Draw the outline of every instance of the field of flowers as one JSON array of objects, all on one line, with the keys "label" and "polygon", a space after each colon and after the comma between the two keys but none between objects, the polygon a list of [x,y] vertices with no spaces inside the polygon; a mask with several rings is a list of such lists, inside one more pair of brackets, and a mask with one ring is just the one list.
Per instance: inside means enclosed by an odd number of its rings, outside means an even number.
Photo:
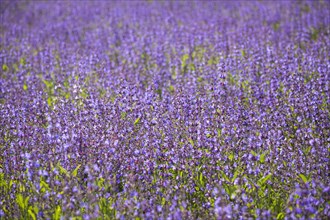
[{"label": "field of flowers", "polygon": [[301,1],[14,1],[1,0],[0,49],[0,219],[256,219],[327,219],[330,215],[330,179],[329,175],[330,151],[330,2],[326,0]]}]

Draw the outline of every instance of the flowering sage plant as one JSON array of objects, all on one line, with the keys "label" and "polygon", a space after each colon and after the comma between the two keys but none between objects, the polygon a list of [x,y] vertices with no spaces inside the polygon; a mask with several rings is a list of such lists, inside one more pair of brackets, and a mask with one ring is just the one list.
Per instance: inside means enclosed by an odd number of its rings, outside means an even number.
[{"label": "flowering sage plant", "polygon": [[327,219],[330,215],[330,180],[329,176],[330,128],[330,20],[329,16],[330,4],[327,0],[303,1],[26,1],[2,0],[0,30],[0,219],[261,219]]}]

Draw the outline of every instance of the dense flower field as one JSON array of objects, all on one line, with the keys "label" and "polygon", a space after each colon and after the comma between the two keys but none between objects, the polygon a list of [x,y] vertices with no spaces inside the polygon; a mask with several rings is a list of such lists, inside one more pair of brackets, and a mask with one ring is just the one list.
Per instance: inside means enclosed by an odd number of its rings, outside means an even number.
[{"label": "dense flower field", "polygon": [[329,16],[330,4],[328,0],[312,1],[72,1],[1,1],[0,94],[0,218],[9,219],[257,219],[327,219],[330,215],[330,186],[329,169],[330,135],[330,20]]}]

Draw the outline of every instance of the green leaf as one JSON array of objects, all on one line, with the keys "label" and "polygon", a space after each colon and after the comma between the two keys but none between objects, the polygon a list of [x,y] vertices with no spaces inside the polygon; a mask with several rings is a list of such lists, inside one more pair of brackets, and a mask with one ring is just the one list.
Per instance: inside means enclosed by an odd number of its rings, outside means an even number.
[{"label": "green leaf", "polygon": [[229,188],[227,184],[223,184],[225,190],[228,195],[230,196],[231,193]]},{"label": "green leaf", "polygon": [[49,185],[45,182],[46,181],[40,180],[40,187],[46,189],[46,190],[50,190],[50,189]]},{"label": "green leaf", "polygon": [[140,117],[138,117],[134,122],[134,126],[136,126],[140,121]]},{"label": "green leaf", "polygon": [[8,71],[9,67],[8,69],[8,66],[5,64],[2,65],[2,69],[4,72]]},{"label": "green leaf", "polygon": [[43,80],[43,83],[47,86],[45,87],[49,88],[53,87],[53,83],[52,82],[47,80]]},{"label": "green leaf", "polygon": [[69,89],[70,88],[69,79],[68,78],[66,79],[65,80],[63,84],[65,88]]},{"label": "green leaf", "polygon": [[286,168],[287,164],[286,161],[283,160],[283,164]]},{"label": "green leaf", "polygon": [[244,49],[241,49],[241,53],[242,57],[245,57],[246,55],[246,53]]},{"label": "green leaf", "polygon": [[258,185],[261,186],[263,185],[271,178],[272,174],[268,174],[267,176],[263,177],[260,179],[259,178]]},{"label": "green leaf", "polygon": [[125,118],[127,114],[127,113],[123,111],[122,113],[121,111],[121,118],[122,120],[125,119]]},{"label": "green leaf", "polygon": [[231,161],[233,161],[234,157],[234,152],[230,152],[228,156],[228,159]]},{"label": "green leaf", "polygon": [[49,107],[51,107],[53,102],[53,101],[52,97],[48,97],[47,99],[47,103]]},{"label": "green leaf", "polygon": [[23,86],[23,90],[25,90],[25,92],[28,88],[26,82],[24,82]]},{"label": "green leaf", "polygon": [[33,209],[34,213],[39,213],[39,209],[37,205],[34,205]]},{"label": "green leaf", "polygon": [[168,89],[169,89],[169,92],[173,93],[175,90],[173,86],[171,84]]},{"label": "green leaf", "polygon": [[305,183],[309,182],[309,179],[303,174],[299,174],[299,176],[303,181]]},{"label": "green leaf", "polygon": [[55,210],[55,213],[53,215],[53,219],[56,220],[60,220],[61,214],[61,206],[58,205]]},{"label": "green leaf", "polygon": [[199,181],[202,186],[204,186],[203,174],[201,172],[199,176]]},{"label": "green leaf", "polygon": [[68,100],[70,97],[70,93],[68,92],[66,93],[65,94],[65,98]]},{"label": "green leaf", "polygon": [[227,176],[224,171],[221,171],[222,176],[226,181],[230,182],[230,180]]},{"label": "green leaf", "polygon": [[19,68],[17,64],[15,63],[14,62],[13,67],[16,73],[19,69]]},{"label": "green leaf", "polygon": [[208,60],[208,66],[211,66],[213,63],[213,59],[212,58]]},{"label": "green leaf", "polygon": [[280,28],[280,22],[279,21],[274,23],[273,24],[272,26],[275,32],[276,31]]},{"label": "green leaf", "polygon": [[190,137],[189,140],[188,140],[190,144],[194,147],[194,142]]},{"label": "green leaf", "polygon": [[188,54],[184,54],[181,59],[182,63],[181,66],[183,70],[184,66],[185,68],[186,62],[189,58],[189,55]]},{"label": "green leaf", "polygon": [[159,96],[161,100],[162,98],[162,90],[160,88],[156,90],[156,92]]},{"label": "green leaf", "polygon": [[318,29],[312,28],[311,38],[313,41],[317,41],[319,33]]},{"label": "green leaf", "polygon": [[303,150],[303,151],[306,157],[310,152],[312,147],[313,146],[310,146],[304,149]]},{"label": "green leaf", "polygon": [[[217,131],[217,136],[220,138],[222,134],[222,129],[218,128]],[[217,110],[217,112],[221,112],[219,111]]]},{"label": "green leaf", "polygon": [[29,198],[31,197],[26,197],[24,200],[24,207],[28,207]]},{"label": "green leaf", "polygon": [[26,63],[25,58],[23,57],[21,58],[20,59],[20,63],[23,67]]},{"label": "green leaf", "polygon": [[230,195],[230,199],[233,200],[236,198],[236,194],[237,195],[235,190],[233,191],[232,191]]},{"label": "green leaf", "polygon": [[35,220],[36,220],[36,217],[34,213],[30,208],[28,211],[28,212],[32,219]]},{"label": "green leaf", "polygon": [[239,173],[239,169],[235,169],[237,170],[235,171],[231,181],[233,183],[236,179]]},{"label": "green leaf", "polygon": [[105,182],[104,178],[100,177],[99,179],[97,179],[96,183],[97,181],[97,185],[100,189],[101,188],[104,186],[104,182]]},{"label": "green leaf", "polygon": [[233,185],[226,184],[224,183],[223,185],[226,192],[232,201],[234,198],[235,200],[236,194],[237,187]]},{"label": "green leaf", "polygon": [[255,151],[251,150],[251,152],[250,152],[253,156],[257,156],[257,153]]},{"label": "green leaf", "polygon": [[183,171],[180,171],[179,174],[179,175],[182,179],[183,175]]},{"label": "green leaf", "polygon": [[266,155],[268,154],[267,150],[266,152],[260,155],[259,161],[262,163],[266,162],[265,161]]},{"label": "green leaf", "polygon": [[85,90],[84,88],[80,94],[80,96],[84,99],[86,99],[88,96],[88,94]]},{"label": "green leaf", "polygon": [[24,205],[24,199],[22,195],[21,194],[17,194],[16,198],[16,202],[19,206],[20,207],[23,209],[25,208]]},{"label": "green leaf", "polygon": [[75,177],[77,176],[78,171],[81,166],[80,163],[74,170],[72,173],[72,176]]},{"label": "green leaf", "polygon": [[285,213],[281,212],[278,214],[276,219],[280,220],[284,219],[285,215]]},{"label": "green leaf", "polygon": [[69,175],[68,171],[64,168],[58,163],[57,166],[59,169],[60,173],[65,175],[69,177]]}]

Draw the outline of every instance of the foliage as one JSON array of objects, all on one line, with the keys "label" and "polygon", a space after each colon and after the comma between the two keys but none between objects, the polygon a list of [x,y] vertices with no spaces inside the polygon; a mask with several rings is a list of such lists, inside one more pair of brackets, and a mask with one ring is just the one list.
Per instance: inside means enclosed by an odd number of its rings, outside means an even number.
[{"label": "foliage", "polygon": [[329,72],[329,1],[112,1],[68,1],[54,2],[12,1],[1,11],[0,76],[0,219],[327,219],[330,211],[329,196],[330,109]]}]

